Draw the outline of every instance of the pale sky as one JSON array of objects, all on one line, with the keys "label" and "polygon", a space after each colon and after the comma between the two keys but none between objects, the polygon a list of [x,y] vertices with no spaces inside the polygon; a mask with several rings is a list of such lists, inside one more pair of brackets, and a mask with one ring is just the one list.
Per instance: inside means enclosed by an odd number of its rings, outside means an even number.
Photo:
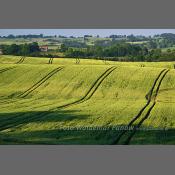
[{"label": "pale sky", "polygon": [[156,34],[167,33],[174,33],[175,35],[175,29],[0,29],[0,36],[6,36],[10,34],[17,35],[37,34],[51,35],[55,35],[74,36],[82,36],[86,34],[96,36],[96,35],[100,35],[102,37],[108,36],[112,34],[121,35],[131,35],[129,34],[139,35],[152,36]]}]

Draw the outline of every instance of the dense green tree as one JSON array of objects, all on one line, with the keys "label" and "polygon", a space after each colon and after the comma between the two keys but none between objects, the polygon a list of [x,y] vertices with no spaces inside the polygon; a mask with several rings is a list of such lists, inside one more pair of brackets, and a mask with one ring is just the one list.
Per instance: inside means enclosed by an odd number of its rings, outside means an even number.
[{"label": "dense green tree", "polygon": [[69,49],[68,48],[65,44],[61,44],[60,48],[60,52],[65,52]]},{"label": "dense green tree", "polygon": [[14,55],[21,55],[25,56],[35,53],[39,52],[39,48],[38,43],[33,43],[29,44],[24,44],[18,45],[14,44],[10,45],[6,45],[2,46],[2,48],[3,54]]}]

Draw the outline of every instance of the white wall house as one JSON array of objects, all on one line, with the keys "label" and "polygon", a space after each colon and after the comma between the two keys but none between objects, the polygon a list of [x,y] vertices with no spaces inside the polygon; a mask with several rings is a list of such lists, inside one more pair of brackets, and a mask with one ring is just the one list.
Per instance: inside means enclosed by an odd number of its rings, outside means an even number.
[{"label": "white wall house", "polygon": [[47,52],[48,50],[48,46],[41,46],[39,47],[41,52]]}]

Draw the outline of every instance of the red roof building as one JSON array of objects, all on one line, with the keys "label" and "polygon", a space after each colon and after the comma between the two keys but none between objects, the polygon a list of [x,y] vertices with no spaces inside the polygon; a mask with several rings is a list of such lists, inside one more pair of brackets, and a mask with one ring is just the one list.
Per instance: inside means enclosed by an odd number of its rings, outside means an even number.
[{"label": "red roof building", "polygon": [[48,46],[41,46],[39,47],[41,52],[47,52],[48,50]]}]

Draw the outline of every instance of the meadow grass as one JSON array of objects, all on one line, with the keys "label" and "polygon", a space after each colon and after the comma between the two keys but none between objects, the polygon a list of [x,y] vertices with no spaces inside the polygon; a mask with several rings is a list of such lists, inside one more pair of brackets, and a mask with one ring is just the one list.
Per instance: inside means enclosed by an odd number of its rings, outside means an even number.
[{"label": "meadow grass", "polygon": [[[55,58],[52,64],[47,64],[48,58],[28,58],[21,64],[13,64],[19,57],[2,56],[0,59],[0,69],[14,67],[14,69],[9,70],[0,74],[0,143],[3,144],[112,144],[121,131],[116,129],[122,126],[128,126],[129,122],[134,118],[147,102],[146,95],[150,92],[155,80],[163,69],[172,68],[173,62],[149,63],[110,62],[107,64],[100,60],[91,60],[85,59],[81,60],[79,65],[75,65],[75,59]],[[137,131],[133,137],[130,144],[174,144],[175,112],[174,102],[175,88],[175,70],[171,69],[164,78],[161,84],[156,100],[156,104],[149,116],[143,123],[141,127],[146,128],[152,127],[158,129],[154,131]],[[92,96],[84,100],[81,100],[96,81],[107,70],[114,65],[116,69],[106,76],[95,90]],[[52,71],[60,66],[64,67],[45,81],[25,97],[19,97],[19,95],[29,89]],[[70,103],[73,104],[67,107],[60,107]],[[162,128],[167,128],[170,130],[158,130]],[[140,67],[142,63],[146,67]],[[98,127],[103,129],[97,130]]]}]

